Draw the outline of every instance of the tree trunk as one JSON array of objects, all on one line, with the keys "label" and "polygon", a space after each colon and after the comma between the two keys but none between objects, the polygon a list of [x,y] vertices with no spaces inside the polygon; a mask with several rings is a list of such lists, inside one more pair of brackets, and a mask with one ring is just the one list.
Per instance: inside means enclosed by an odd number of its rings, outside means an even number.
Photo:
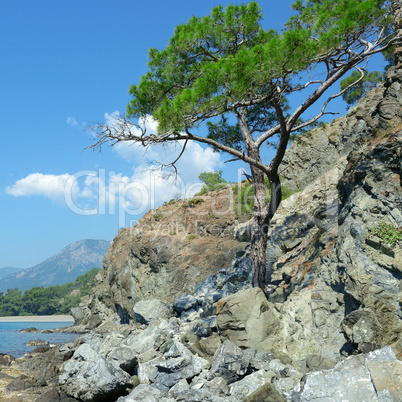
[{"label": "tree trunk", "polygon": [[[252,228],[251,245],[252,275],[252,286],[261,288],[265,294],[267,292],[266,275],[266,255],[269,225],[281,201],[281,188],[279,176],[277,172],[284,155],[289,137],[289,133],[286,129],[286,123],[279,105],[276,107],[280,121],[282,124],[281,135],[277,151],[275,156],[271,162],[270,168],[264,171],[250,163],[254,192],[253,224]],[[262,164],[259,148],[255,143],[251,135],[246,122],[246,108],[238,112],[238,121],[240,130],[246,147],[247,155],[254,160],[258,164]],[[271,198],[269,204],[267,202],[267,188],[265,184],[265,178],[267,172],[271,188]]]},{"label": "tree trunk", "polygon": [[251,170],[253,179],[254,195],[254,207],[253,216],[254,220],[252,229],[251,248],[252,272],[252,286],[261,288],[265,292],[267,291],[266,276],[266,255],[268,236],[268,231],[270,223],[281,201],[281,186],[278,174],[275,172],[268,177],[271,187],[271,198],[269,204],[267,202],[267,188],[265,184],[265,174],[260,170],[251,165]]},{"label": "tree trunk", "polygon": [[254,195],[254,204],[253,217],[254,219],[252,228],[251,249],[252,271],[252,287],[260,287],[265,293],[266,289],[266,254],[268,235],[268,227],[269,223],[268,218],[268,207],[267,202],[266,187],[264,182],[265,174],[255,167],[251,166],[251,170],[253,179]]}]

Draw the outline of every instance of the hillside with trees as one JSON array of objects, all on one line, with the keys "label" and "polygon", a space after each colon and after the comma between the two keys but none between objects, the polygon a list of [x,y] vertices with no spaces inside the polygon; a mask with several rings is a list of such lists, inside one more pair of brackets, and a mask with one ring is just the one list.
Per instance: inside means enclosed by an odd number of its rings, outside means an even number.
[{"label": "hillside with trees", "polygon": [[40,315],[69,314],[72,307],[77,307],[84,296],[88,295],[91,289],[96,275],[100,270],[99,268],[95,268],[78,277],[74,282],[70,282],[63,285],[59,285],[47,287],[35,287],[24,292],[17,288],[9,289],[4,293],[0,291],[0,316],[19,316]]}]

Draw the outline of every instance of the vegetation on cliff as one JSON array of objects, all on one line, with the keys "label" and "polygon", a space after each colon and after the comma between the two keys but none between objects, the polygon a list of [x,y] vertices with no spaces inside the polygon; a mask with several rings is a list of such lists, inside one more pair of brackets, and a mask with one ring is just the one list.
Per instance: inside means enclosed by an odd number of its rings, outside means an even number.
[{"label": "vegetation on cliff", "polygon": [[27,290],[23,293],[18,288],[8,289],[6,293],[0,292],[0,316],[14,316],[37,315],[69,314],[71,307],[77,307],[84,296],[88,295],[92,287],[93,282],[95,275],[101,270],[98,268],[94,268],[83,275],[77,277],[75,281],[61,285],[46,287],[37,287]]}]

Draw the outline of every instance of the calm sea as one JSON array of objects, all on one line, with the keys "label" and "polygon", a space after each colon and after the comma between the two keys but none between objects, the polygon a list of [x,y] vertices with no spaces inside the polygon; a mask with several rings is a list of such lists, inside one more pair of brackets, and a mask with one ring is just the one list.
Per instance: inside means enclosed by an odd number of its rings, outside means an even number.
[{"label": "calm sea", "polygon": [[10,354],[17,358],[20,357],[26,353],[35,349],[36,347],[25,346],[31,340],[41,339],[47,341],[48,341],[52,344],[70,342],[79,336],[79,334],[65,333],[53,333],[49,334],[39,333],[19,333],[19,330],[31,327],[34,327],[38,329],[52,329],[62,327],[70,326],[72,322],[0,322],[0,353]]}]

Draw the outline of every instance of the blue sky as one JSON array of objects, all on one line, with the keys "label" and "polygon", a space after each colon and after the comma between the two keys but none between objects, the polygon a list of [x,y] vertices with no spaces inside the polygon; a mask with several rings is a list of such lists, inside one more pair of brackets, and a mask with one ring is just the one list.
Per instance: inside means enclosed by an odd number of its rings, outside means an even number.
[{"label": "blue sky", "polygon": [[[128,88],[146,72],[147,55],[149,47],[164,48],[177,25],[185,22],[193,15],[202,16],[208,14],[213,6],[244,3],[240,1],[204,1],[163,0],[134,1],[120,0],[113,2],[102,0],[0,0],[0,49],[2,60],[0,67],[1,92],[0,101],[1,164],[0,195],[1,226],[0,239],[0,266],[30,267],[49,257],[71,242],[86,238],[112,240],[120,228],[132,224],[149,208],[167,201],[185,187],[197,182],[199,172],[223,168],[226,180],[237,180],[239,165],[223,165],[224,157],[196,144],[190,146],[179,167],[181,182],[176,186],[162,180],[159,173],[145,170],[153,159],[168,161],[178,151],[157,149],[144,156],[142,151],[135,147],[104,148],[102,154],[83,149],[90,144],[91,136],[85,128],[94,121],[111,121],[116,113],[123,113],[129,100]],[[290,14],[290,1],[261,1],[264,12],[264,26],[280,29]],[[122,204],[122,193],[127,204]]]}]

